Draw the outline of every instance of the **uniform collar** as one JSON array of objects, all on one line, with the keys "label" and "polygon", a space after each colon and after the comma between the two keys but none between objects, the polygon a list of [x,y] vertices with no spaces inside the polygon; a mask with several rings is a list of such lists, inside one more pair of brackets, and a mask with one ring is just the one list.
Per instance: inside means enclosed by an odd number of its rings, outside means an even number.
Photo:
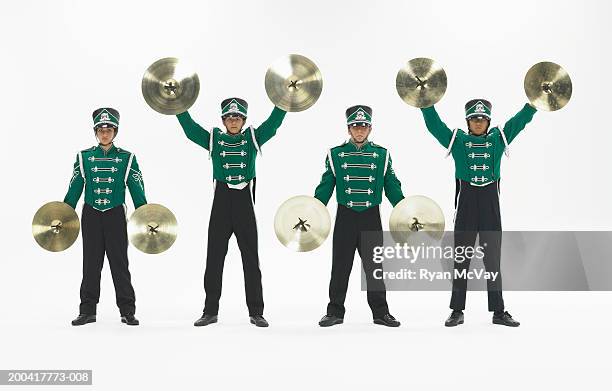
[{"label": "uniform collar", "polygon": [[351,146],[357,151],[359,151],[367,148],[371,143],[371,141],[370,140],[366,140],[359,148],[352,140],[352,138],[350,138],[344,143]]},{"label": "uniform collar", "polygon": [[244,135],[245,132],[247,128],[242,128],[241,131],[235,134],[232,134],[226,130],[224,130],[220,129],[222,134],[226,135],[226,136],[234,138],[237,137]]},{"label": "uniform collar", "polygon": [[486,129],[488,130],[484,133],[480,135],[478,135],[472,134],[468,129],[468,135],[479,138],[482,137],[482,138],[486,138],[489,134],[490,129]]},{"label": "uniform collar", "polygon": [[96,147],[97,151],[98,150],[104,154],[105,155],[107,155],[113,153],[117,150],[117,148],[113,142],[111,146],[106,152],[99,143]]}]

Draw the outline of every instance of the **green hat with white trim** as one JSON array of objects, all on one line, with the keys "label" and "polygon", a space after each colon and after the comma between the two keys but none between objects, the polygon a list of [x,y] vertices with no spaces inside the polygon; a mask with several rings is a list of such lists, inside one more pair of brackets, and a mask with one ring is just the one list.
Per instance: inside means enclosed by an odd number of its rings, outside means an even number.
[{"label": "green hat with white trim", "polygon": [[224,117],[231,114],[235,115],[239,115],[246,118],[247,116],[248,105],[246,101],[240,98],[228,98],[223,100],[221,104],[221,116]]},{"label": "green hat with white trim", "polygon": [[468,120],[471,118],[481,118],[486,119],[490,121],[491,117],[492,104],[488,101],[484,99],[472,99],[466,103],[465,107],[465,111],[466,119]]},{"label": "green hat with white trim", "polygon": [[120,116],[118,111],[112,108],[100,108],[95,110],[92,114],[94,124],[93,127],[94,129],[111,127],[117,129],[118,129],[119,120]]},{"label": "green hat with white trim", "polygon": [[372,110],[370,107],[363,105],[358,105],[350,107],[346,110],[347,126],[371,126],[372,122]]}]

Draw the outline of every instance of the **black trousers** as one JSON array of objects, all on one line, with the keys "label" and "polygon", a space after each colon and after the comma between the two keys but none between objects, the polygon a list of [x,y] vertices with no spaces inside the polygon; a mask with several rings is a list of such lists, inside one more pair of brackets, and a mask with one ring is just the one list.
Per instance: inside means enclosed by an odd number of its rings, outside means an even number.
[{"label": "black trousers", "polygon": [[80,314],[96,314],[96,306],[99,301],[101,272],[103,266],[105,253],[108,258],[116,295],[116,302],[122,316],[135,313],[135,294],[131,282],[131,278],[129,270],[127,251],[128,243],[125,210],[122,205],[103,212],[97,210],[85,203],[82,214],[83,260],[83,277],[80,290]]},{"label": "black trousers", "polygon": [[[485,242],[483,262],[487,272],[500,272],[501,242],[501,219],[499,201],[499,181],[495,182],[483,187],[473,186],[467,182],[456,179],[456,187],[455,206],[456,210],[454,232],[455,246],[474,246],[478,234],[480,246]],[[488,311],[503,311],[504,307],[502,293],[501,272],[495,282],[487,279],[488,305]],[[467,282],[466,278],[454,278],[450,308],[454,310],[461,310],[465,309]],[[469,270],[470,260],[466,259],[463,263],[454,262],[455,271]]]},{"label": "black trousers", "polygon": [[[386,299],[386,293],[383,281],[374,279],[373,274],[374,270],[382,266],[373,262],[373,247],[383,245],[382,227],[378,205],[361,212],[357,212],[338,204],[333,236],[332,270],[329,291],[330,302],[327,307],[327,314],[343,318],[345,313],[344,303],[346,296],[350,274],[352,269],[355,252],[356,249],[361,257],[363,270],[366,276],[367,290],[367,299],[374,318],[381,317],[389,311]],[[362,231],[375,231],[379,233],[372,240],[362,241]]]},{"label": "black trousers", "polygon": [[250,184],[241,190],[229,188],[226,183],[217,181],[208,230],[208,244],[206,266],[204,278],[204,285],[206,296],[204,314],[217,315],[222,288],[222,279],[224,263],[228,248],[228,242],[232,234],[235,234],[242,258],[245,283],[246,302],[250,315],[262,315],[264,307],[258,251],[258,238],[256,221]]}]

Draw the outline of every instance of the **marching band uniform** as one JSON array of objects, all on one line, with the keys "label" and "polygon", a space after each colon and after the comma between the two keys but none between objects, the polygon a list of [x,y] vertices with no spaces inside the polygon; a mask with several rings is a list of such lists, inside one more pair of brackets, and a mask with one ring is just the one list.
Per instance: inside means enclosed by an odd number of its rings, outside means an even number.
[{"label": "marching band uniform", "polygon": [[[82,218],[83,250],[83,276],[80,292],[80,316],[73,321],[73,325],[95,322],[96,306],[99,300],[101,272],[105,253],[108,258],[116,294],[116,300],[123,322],[132,325],[139,324],[134,317],[135,309],[135,296],[128,267],[127,249],[128,245],[126,221],[125,196],[127,186],[136,209],[146,203],[143,179],[135,155],[126,150],[113,145],[106,151],[99,145],[78,152],[73,168],[73,173],[64,202],[75,208],[81,194],[85,191]],[[111,108],[103,108],[94,111],[94,130],[100,127],[111,127],[118,131],[119,113]]]},{"label": "marching band uniform", "polygon": [[[455,164],[456,187],[455,198],[455,246],[473,246],[478,233],[481,243],[487,243],[484,253],[483,261],[487,272],[500,272],[501,240],[501,219],[499,203],[500,179],[500,167],[502,155],[508,153],[508,146],[532,119],[536,109],[527,103],[519,112],[502,126],[496,126],[487,130],[483,135],[478,136],[458,129],[450,130],[440,118],[433,106],[421,109],[428,130],[447,150],[447,156],[452,154]],[[502,295],[501,273],[495,281],[487,280],[488,310],[494,312],[493,323],[516,327],[520,323],[512,319],[508,312],[504,311],[504,303]],[[463,312],[466,298],[467,282],[465,278],[455,278],[453,282],[453,287],[450,308],[454,311],[446,322],[446,326],[454,326],[463,323]],[[483,118],[490,122],[492,105],[484,99],[473,99],[465,105],[466,119],[475,118]],[[455,270],[469,269],[470,259],[460,263],[454,263]]]},{"label": "marching band uniform", "polygon": [[[335,187],[338,206],[333,237],[332,269],[329,290],[330,301],[327,308],[327,313],[319,324],[324,327],[342,323],[345,312],[344,302],[356,249],[362,260],[362,266],[366,276],[368,301],[375,323],[395,327],[400,325],[389,313],[383,281],[372,278],[374,270],[381,267],[373,262],[373,247],[383,245],[382,228],[379,210],[383,192],[394,206],[404,198],[400,182],[395,175],[390,155],[387,149],[367,140],[359,147],[350,140],[343,144],[330,149],[325,160],[326,169],[315,191],[315,197],[327,206]],[[360,125],[371,126],[371,108],[364,106],[353,106],[346,111],[348,126]],[[375,231],[380,233],[375,240],[362,243],[361,233],[365,231]]]},{"label": "marching band uniform", "polygon": [[[275,107],[268,119],[255,129],[251,125],[236,135],[213,127],[210,132],[196,123],[187,112],[176,115],[188,139],[208,150],[212,162],[215,192],[208,230],[208,245],[204,284],[206,295],[204,314],[194,325],[201,326],[216,322],[221,294],[223,267],[230,237],[234,233],[241,252],[245,282],[246,300],[251,322],[257,326],[266,327],[267,323],[263,317],[264,305],[259,264],[257,228],[254,210],[256,173],[255,172],[255,160],[263,145],[275,135],[287,112]],[[230,98],[222,101],[222,117],[229,115],[237,115],[246,119],[248,106],[246,102],[239,98]]]}]

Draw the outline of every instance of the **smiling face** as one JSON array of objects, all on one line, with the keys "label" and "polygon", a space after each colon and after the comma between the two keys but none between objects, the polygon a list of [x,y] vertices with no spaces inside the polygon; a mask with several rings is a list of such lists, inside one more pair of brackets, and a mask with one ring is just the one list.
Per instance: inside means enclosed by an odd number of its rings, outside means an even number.
[{"label": "smiling face", "polygon": [[468,128],[470,132],[471,133],[477,136],[484,134],[487,130],[489,126],[489,120],[488,120],[484,118],[470,118],[468,121]]},{"label": "smiling face", "polygon": [[235,115],[229,115],[224,118],[223,119],[223,123],[226,128],[227,132],[231,134],[238,134],[242,129],[244,125],[245,121],[243,117]]},{"label": "smiling face", "polygon": [[111,144],[116,134],[116,129],[111,127],[101,127],[97,128],[95,133],[97,138],[98,138],[99,143],[104,146],[109,145]]},{"label": "smiling face", "polygon": [[371,131],[371,125],[360,125],[356,126],[348,126],[348,132],[350,135],[353,142],[357,144],[361,144],[366,141]]}]

